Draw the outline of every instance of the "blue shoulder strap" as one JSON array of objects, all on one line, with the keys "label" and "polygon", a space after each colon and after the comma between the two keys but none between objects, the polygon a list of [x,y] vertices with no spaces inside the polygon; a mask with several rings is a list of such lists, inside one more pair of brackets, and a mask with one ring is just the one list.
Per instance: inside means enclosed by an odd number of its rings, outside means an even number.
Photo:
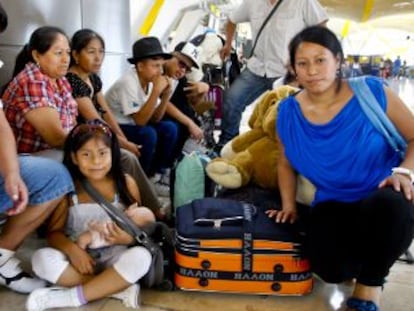
[{"label": "blue shoulder strap", "polygon": [[[379,132],[383,134],[388,143],[392,146],[393,149],[400,153],[400,154],[403,159],[407,145],[405,139],[400,134],[381,107],[366,82],[366,76],[359,76],[361,77],[352,78],[348,80],[350,86],[358,100],[362,109],[372,124]],[[381,83],[385,83],[383,81],[378,79]]]}]

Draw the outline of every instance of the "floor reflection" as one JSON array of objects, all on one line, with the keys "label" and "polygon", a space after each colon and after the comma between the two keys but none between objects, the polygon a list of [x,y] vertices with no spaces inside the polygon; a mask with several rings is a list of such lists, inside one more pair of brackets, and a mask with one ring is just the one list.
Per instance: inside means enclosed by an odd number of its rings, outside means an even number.
[{"label": "floor reflection", "polygon": [[408,105],[413,112],[414,110],[414,80],[412,79],[404,78],[399,80],[395,79],[391,79],[387,80],[387,82],[391,89],[393,89],[399,96],[404,102],[404,103]]}]

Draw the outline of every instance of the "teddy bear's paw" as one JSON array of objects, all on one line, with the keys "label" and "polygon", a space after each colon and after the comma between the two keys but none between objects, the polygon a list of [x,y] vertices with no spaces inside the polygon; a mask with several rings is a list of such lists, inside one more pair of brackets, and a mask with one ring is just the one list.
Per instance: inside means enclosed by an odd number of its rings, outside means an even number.
[{"label": "teddy bear's paw", "polygon": [[232,146],[232,141],[227,142],[222,148],[220,152],[220,156],[225,159],[230,160],[235,158],[237,154],[233,149]]},{"label": "teddy bear's paw", "polygon": [[206,167],[206,172],[209,177],[216,183],[226,188],[233,189],[238,188],[242,186],[242,176],[236,167],[227,163],[223,161],[211,161]]}]

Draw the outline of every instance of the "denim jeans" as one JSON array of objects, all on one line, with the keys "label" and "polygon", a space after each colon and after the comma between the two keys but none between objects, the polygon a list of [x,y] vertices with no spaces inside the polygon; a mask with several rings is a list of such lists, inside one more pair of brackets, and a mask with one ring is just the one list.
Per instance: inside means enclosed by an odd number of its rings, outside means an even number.
[{"label": "denim jeans", "polygon": [[[20,172],[21,176],[27,187],[29,194],[29,205],[32,206],[38,205],[60,197],[74,190],[72,179],[64,165],[54,160],[28,155],[19,155]],[[11,208],[13,203],[5,191],[3,176],[0,176],[0,212],[4,212]]]},{"label": "denim jeans", "polygon": [[172,165],[173,152],[177,141],[178,130],[176,122],[171,121],[161,121],[157,123],[152,123],[145,126],[122,124],[120,126],[127,138],[134,143],[142,146],[140,160],[141,165],[147,175],[150,176],[157,172],[161,172]]},{"label": "denim jeans", "polygon": [[272,84],[278,77],[270,78],[263,77],[256,75],[246,68],[233,83],[230,88],[226,90],[224,94],[222,122],[221,125],[221,133],[219,141],[219,145],[223,145],[239,134],[240,123],[242,114],[246,107],[265,91],[272,89]]}]

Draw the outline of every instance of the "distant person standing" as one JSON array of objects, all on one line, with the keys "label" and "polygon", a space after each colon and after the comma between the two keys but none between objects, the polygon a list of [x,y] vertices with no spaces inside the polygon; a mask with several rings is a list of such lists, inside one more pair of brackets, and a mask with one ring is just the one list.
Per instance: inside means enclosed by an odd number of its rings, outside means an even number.
[{"label": "distant person standing", "polygon": [[359,57],[354,57],[352,65],[351,73],[350,77],[355,77],[363,75],[363,74],[360,63],[359,62]]},{"label": "distant person standing", "polygon": [[381,78],[385,78],[385,62],[384,58],[381,58],[379,65],[379,75]]},{"label": "distant person standing", "polygon": [[405,59],[404,61],[403,61],[398,74],[398,78],[403,77],[404,79],[407,75],[406,74],[407,67],[407,63]]},{"label": "distant person standing", "polygon": [[[242,112],[256,98],[265,91],[271,89],[274,81],[278,78],[285,75],[288,56],[288,43],[294,35],[307,26],[327,23],[328,16],[317,0],[243,0],[240,6],[230,13],[226,26],[226,42],[220,54],[223,59],[229,56],[232,48],[232,42],[238,23],[250,22],[253,42],[258,38],[253,54],[248,60],[246,68],[224,94],[223,115],[220,138],[218,144],[219,148],[238,134]],[[268,21],[258,37],[259,31],[266,18],[276,5],[280,5]]]},{"label": "distant person standing", "polygon": [[393,77],[398,78],[399,73],[400,71],[401,65],[401,61],[400,56],[396,56],[398,57],[394,60],[393,64],[393,68],[392,73]]}]

